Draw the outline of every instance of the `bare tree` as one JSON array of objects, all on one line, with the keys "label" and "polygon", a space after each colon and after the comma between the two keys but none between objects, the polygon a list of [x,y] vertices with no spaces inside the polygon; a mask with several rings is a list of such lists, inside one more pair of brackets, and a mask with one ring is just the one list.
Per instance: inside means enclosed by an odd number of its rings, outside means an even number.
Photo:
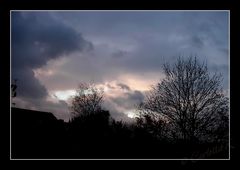
[{"label": "bare tree", "polygon": [[97,88],[94,85],[85,83],[80,83],[78,88],[76,91],[76,95],[72,98],[71,113],[72,113],[74,117],[76,117],[93,114],[98,112],[101,111],[101,105],[103,101],[103,90]]},{"label": "bare tree", "polygon": [[166,123],[171,127],[172,135],[185,140],[201,140],[205,139],[210,140],[215,132],[217,131],[219,122],[223,114],[228,116],[228,102],[227,98],[222,91],[221,84],[222,76],[219,74],[210,75],[206,63],[200,64],[196,58],[191,57],[187,59],[179,58],[177,62],[172,66],[168,64],[164,64],[163,69],[166,77],[155,86],[153,86],[151,91],[147,96],[145,100],[140,106],[140,110],[142,114],[154,116],[160,115],[167,119]]}]

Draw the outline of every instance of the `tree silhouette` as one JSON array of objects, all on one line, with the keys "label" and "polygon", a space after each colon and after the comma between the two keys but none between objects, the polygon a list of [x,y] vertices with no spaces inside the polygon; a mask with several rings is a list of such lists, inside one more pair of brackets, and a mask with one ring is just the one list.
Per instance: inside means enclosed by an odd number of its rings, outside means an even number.
[{"label": "tree silhouette", "polygon": [[84,116],[96,113],[100,111],[101,111],[101,105],[103,101],[103,90],[97,88],[94,85],[85,83],[80,83],[78,89],[76,90],[77,94],[73,97],[72,102],[72,104],[70,108],[71,110],[71,112],[75,118],[77,117]]},{"label": "tree silhouette", "polygon": [[206,63],[200,64],[196,58],[188,57],[190,58],[184,59],[179,57],[178,61],[174,65],[164,64],[163,69],[166,77],[155,86],[154,85],[143,103],[139,107],[142,115],[148,115],[151,117],[155,117],[160,115],[160,119],[164,120],[171,130],[171,136],[185,141],[214,140],[215,133],[219,130],[219,125],[225,128],[228,123],[228,101],[226,96],[224,96],[221,86],[222,75],[218,74],[210,75]]},{"label": "tree silhouette", "polygon": [[[81,153],[80,155],[88,157],[94,157],[104,152],[104,150],[108,143],[107,137],[109,125],[109,118],[110,116],[109,111],[103,110],[101,105],[103,101],[103,90],[99,89],[94,85],[85,83],[80,83],[78,89],[76,90],[76,94],[72,99],[72,104],[70,108],[73,116],[72,120],[69,121],[68,137],[71,144],[70,149],[72,153]],[[99,147],[100,144],[103,147]],[[96,143],[97,140],[97,145]]]},{"label": "tree silhouette", "polygon": [[[13,84],[11,84],[11,93],[12,101],[14,97],[15,98],[17,95],[16,88],[17,90],[17,82],[16,84],[17,80],[18,79],[15,79]],[[16,103],[12,102],[13,105],[16,105]]]}]

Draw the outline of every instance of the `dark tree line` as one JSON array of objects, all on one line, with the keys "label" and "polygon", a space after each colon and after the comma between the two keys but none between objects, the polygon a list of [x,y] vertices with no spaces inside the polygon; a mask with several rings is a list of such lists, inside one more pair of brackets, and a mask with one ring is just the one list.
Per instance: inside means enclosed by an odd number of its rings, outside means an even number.
[{"label": "dark tree line", "polygon": [[141,115],[136,118],[135,123],[128,124],[121,121],[117,121],[110,117],[110,113],[102,108],[103,99],[104,95],[102,90],[98,89],[93,85],[82,83],[77,90],[77,94],[73,97],[70,109],[73,116],[69,122],[65,123],[50,116],[43,118],[34,118],[34,121],[25,118],[20,116],[19,111],[23,115],[29,111],[14,108],[12,117],[14,122],[13,131],[14,140],[13,145],[13,155],[17,158],[114,158],[216,158],[228,158],[228,98],[223,95],[221,87],[221,76],[217,74],[211,76],[207,68],[206,64],[201,64],[194,58],[189,58],[186,60],[179,58],[175,65],[171,66],[168,63],[163,66],[165,78],[150,90],[143,103],[139,104],[138,109]]}]

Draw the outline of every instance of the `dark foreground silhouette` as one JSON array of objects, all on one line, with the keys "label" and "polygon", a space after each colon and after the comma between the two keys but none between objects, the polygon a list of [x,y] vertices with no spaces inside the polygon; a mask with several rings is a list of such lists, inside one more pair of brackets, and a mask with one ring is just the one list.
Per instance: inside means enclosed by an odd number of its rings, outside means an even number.
[{"label": "dark foreground silhouette", "polygon": [[171,158],[175,159],[184,158],[228,158],[228,144],[224,143],[210,142],[199,143],[195,142],[189,142],[177,140],[170,140],[162,138],[158,138],[151,134],[147,128],[141,128],[135,124],[129,125],[111,119],[108,111],[99,111],[98,113],[86,116],[79,117],[67,123],[62,120],[57,120],[52,113],[35,111],[16,108],[11,108],[11,157],[14,159],[57,159],[61,158],[66,159],[76,158],[85,159],[130,159],[164,159]]}]

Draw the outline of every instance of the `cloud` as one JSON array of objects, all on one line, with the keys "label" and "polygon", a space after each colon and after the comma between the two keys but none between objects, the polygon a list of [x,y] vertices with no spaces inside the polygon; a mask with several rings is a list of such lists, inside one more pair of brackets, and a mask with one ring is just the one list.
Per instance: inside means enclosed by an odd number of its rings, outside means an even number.
[{"label": "cloud", "polygon": [[45,99],[48,94],[47,90],[44,85],[41,84],[39,80],[34,77],[34,73],[31,69],[26,67],[27,68],[21,69],[17,69],[12,72],[12,79],[17,78],[17,97],[32,98],[43,99],[44,97]]},{"label": "cloud", "polygon": [[126,109],[124,110],[134,109],[135,106],[140,103],[144,100],[144,94],[142,94],[142,92],[135,90],[133,91],[127,92],[122,94],[122,95],[109,98],[118,106],[116,107],[120,107]]},{"label": "cloud", "polygon": [[197,36],[193,36],[192,38],[192,42],[196,47],[201,48],[204,46],[204,41],[201,37]]},{"label": "cloud", "polygon": [[104,101],[103,106],[103,108],[109,111],[111,115],[112,118],[119,121],[122,120],[126,121],[127,120],[128,120],[126,115],[124,114],[122,110],[118,108],[112,100],[108,98],[107,97]]},{"label": "cloud", "polygon": [[117,86],[119,86],[122,90],[126,90],[129,91],[130,89],[130,87],[125,84],[121,83],[118,83]]},{"label": "cloud", "polygon": [[109,83],[107,83],[106,86],[110,89],[114,89],[116,88]]},{"label": "cloud", "polygon": [[[127,111],[135,109],[134,108],[134,106],[130,106],[129,108],[121,107],[123,106],[118,104],[113,100],[111,99],[113,98],[107,98],[104,100],[103,107],[108,110],[109,110],[110,113],[112,118],[118,121],[132,122],[135,120],[133,119],[128,117],[128,115],[126,113]],[[125,102],[126,104],[126,101]]]},{"label": "cloud", "polygon": [[133,91],[133,92],[128,94],[128,98],[131,100],[137,102],[135,103],[139,103],[142,102],[144,100],[144,96],[142,92],[137,90]]},{"label": "cloud", "polygon": [[18,79],[19,86],[18,88],[19,96],[39,98],[47,97],[47,89],[36,78],[34,74],[33,69],[40,68],[47,64],[48,61],[52,59],[56,59],[64,55],[66,55],[75,51],[82,51],[88,49],[93,49],[92,44],[84,39],[81,35],[71,28],[66,26],[62,23],[50,17],[48,13],[34,12],[17,12],[13,11],[11,17],[11,36],[12,38],[11,43],[12,54],[11,58],[12,70],[12,79]]},{"label": "cloud", "polygon": [[127,51],[119,50],[118,50],[114,52],[113,51],[112,56],[115,58],[120,58],[124,57],[129,53]]},{"label": "cloud", "polygon": [[[195,55],[202,61],[208,61],[209,66],[226,64],[229,56],[226,52],[228,48],[227,37],[228,39],[228,14],[223,12],[165,12],[161,11],[151,12],[86,12],[65,12],[51,13],[59,20],[64,21],[64,23],[78,32],[80,32],[91,41],[94,46],[94,50],[90,53],[82,55],[75,54],[69,62],[57,69],[56,74],[62,75],[63,70],[65,76],[69,79],[88,82],[100,83],[115,80],[125,74],[139,75],[138,76],[154,72],[161,74],[162,64],[165,62],[175,63],[177,57]],[[54,65],[49,65],[49,68],[54,68]],[[225,70],[218,70],[224,73]],[[147,77],[154,79],[155,77]]]},{"label": "cloud", "polygon": [[48,95],[48,90],[44,84],[42,84],[36,76],[35,70],[43,67],[50,61],[59,59],[60,57],[67,56],[76,51],[88,51],[93,49],[93,45],[88,41],[85,40],[80,33],[53,18],[47,12],[19,12],[13,11],[11,14],[11,80],[17,79],[17,106],[26,108],[53,112],[59,118],[68,119],[69,115],[67,115],[68,107],[64,101],[56,101],[58,102],[47,101]]},{"label": "cloud", "polygon": [[[14,77],[19,79],[19,94],[23,93],[26,95],[37,98],[46,96],[47,91],[69,90],[73,90],[79,82],[83,82],[99,84],[103,84],[114,81],[120,84],[114,86],[110,83],[105,85],[112,91],[121,89],[124,92],[114,95],[108,99],[109,108],[113,110],[119,117],[124,116],[122,113],[124,109],[132,109],[133,105],[142,100],[142,93],[148,89],[148,87],[162,78],[162,64],[166,62],[172,63],[176,62],[176,58],[180,56],[185,56],[196,55],[200,61],[207,61],[210,72],[222,72],[224,76],[224,89],[228,88],[228,46],[228,12],[214,12],[198,11],[194,12],[174,11],[109,11],[105,12],[93,11],[79,11],[67,12],[13,12],[12,19],[12,70]],[[32,88],[31,92],[27,90]]]}]

